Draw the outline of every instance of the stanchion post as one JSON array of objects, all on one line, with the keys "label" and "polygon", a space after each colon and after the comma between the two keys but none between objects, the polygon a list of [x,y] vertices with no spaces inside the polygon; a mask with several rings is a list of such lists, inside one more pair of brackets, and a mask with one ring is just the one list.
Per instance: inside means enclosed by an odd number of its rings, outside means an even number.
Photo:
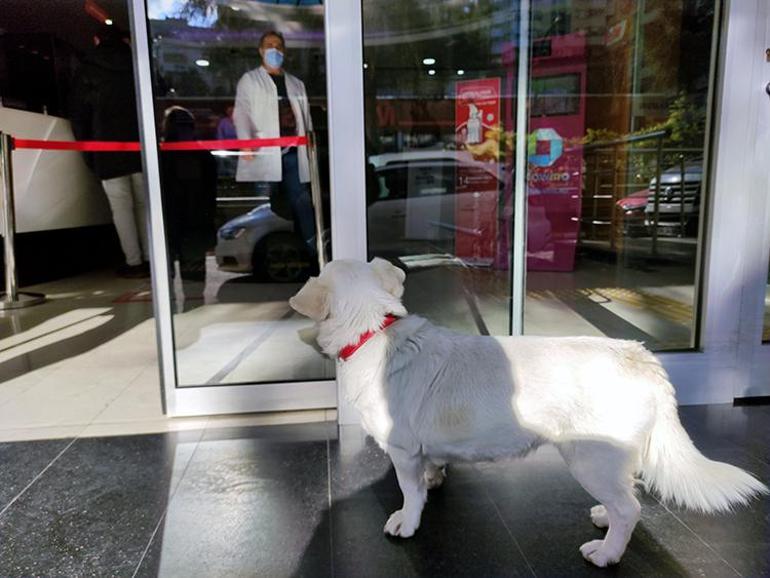
[{"label": "stanchion post", "polygon": [[320,179],[318,168],[318,161],[315,135],[314,131],[307,131],[307,144],[309,165],[311,182],[311,195],[314,211],[316,230],[316,244],[318,259],[319,270],[323,268],[327,261],[325,252],[324,241],[324,229],[323,208]]},{"label": "stanchion post", "polygon": [[4,241],[5,287],[4,301],[17,301],[17,282],[15,272],[14,238],[15,232],[15,211],[12,191],[13,181],[11,159],[11,149],[12,143],[10,135],[0,133],[1,164],[0,169],[2,173],[2,199],[3,217],[2,222],[3,226],[2,233]]},{"label": "stanchion post", "polygon": [[4,246],[5,292],[0,295],[0,311],[25,307],[41,303],[45,300],[45,296],[40,294],[24,293],[19,293],[18,289],[14,246],[15,240],[15,213],[13,187],[12,160],[13,138],[8,134],[0,132],[0,189],[2,189],[2,232]]}]

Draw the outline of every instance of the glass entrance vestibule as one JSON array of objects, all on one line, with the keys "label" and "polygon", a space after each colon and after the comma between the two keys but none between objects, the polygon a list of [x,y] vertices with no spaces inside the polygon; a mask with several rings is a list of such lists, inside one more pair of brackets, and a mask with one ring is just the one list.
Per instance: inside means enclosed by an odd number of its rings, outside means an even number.
[{"label": "glass entrance vestibule", "polygon": [[334,382],[334,364],[315,345],[313,324],[290,309],[287,299],[330,258],[386,258],[406,271],[406,309],[461,332],[494,335],[599,335],[641,341],[660,355],[684,403],[722,402],[770,394],[770,348],[763,340],[770,233],[767,167],[757,151],[768,148],[770,102],[759,86],[770,80],[764,51],[769,19],[763,3],[581,1],[385,2],[381,0],[273,3],[248,0],[131,2],[132,38],[150,215],[154,298],[165,406],[170,416],[338,407],[341,422],[356,420]]}]

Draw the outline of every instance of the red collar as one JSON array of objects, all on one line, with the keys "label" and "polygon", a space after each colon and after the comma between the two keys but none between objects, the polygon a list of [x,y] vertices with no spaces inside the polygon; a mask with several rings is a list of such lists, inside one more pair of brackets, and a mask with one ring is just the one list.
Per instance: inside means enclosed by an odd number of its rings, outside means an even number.
[{"label": "red collar", "polygon": [[[375,335],[376,331],[368,331],[360,336],[358,342],[355,344],[349,344],[342,348],[337,357],[343,361],[347,360],[372,337]],[[379,330],[383,330],[392,324],[400,318],[388,313],[381,325]]]}]

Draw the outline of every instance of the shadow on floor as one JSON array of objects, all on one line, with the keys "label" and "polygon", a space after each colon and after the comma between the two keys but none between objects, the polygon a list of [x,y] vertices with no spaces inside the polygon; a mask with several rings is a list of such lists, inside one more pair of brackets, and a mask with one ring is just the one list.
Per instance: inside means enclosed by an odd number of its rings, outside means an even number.
[{"label": "shadow on floor", "polygon": [[[565,508],[557,496],[551,504],[532,504],[532,520],[519,520],[530,528],[528,537],[511,533],[510,526],[492,500],[488,498],[481,482],[460,481],[460,488],[452,488],[451,473],[446,487],[431,491],[419,531],[410,540],[386,537],[382,529],[390,513],[402,506],[393,469],[372,484],[347,497],[332,502],[331,508],[326,508],[293,574],[294,578],[324,576],[410,577],[483,576],[596,576],[691,576],[692,572],[678,561],[643,520],[636,528],[623,561],[618,565],[604,569],[596,568],[583,560],[578,550],[579,541],[600,538],[604,532],[591,526],[586,511],[571,508],[556,515],[554,524],[548,517]],[[319,551],[329,549],[331,558],[329,571],[318,567]],[[520,499],[527,500],[525,488]]]},{"label": "shadow on floor", "polygon": [[[153,316],[151,305],[141,306],[116,304],[108,310],[87,318],[86,320],[108,319],[103,323],[74,336],[59,340],[15,356],[0,364],[0,383],[13,379],[29,372],[90,351],[125,333]],[[50,315],[30,325],[25,324],[24,330],[28,330],[52,318],[56,315],[73,309],[69,308],[65,310],[57,310]],[[89,306],[103,308],[98,303]],[[57,328],[57,333],[62,328]]]}]

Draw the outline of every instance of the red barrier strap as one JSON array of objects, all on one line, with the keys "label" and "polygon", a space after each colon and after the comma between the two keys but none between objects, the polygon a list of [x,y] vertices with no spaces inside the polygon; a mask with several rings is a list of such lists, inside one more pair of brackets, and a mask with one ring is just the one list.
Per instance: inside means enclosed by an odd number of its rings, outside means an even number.
[{"label": "red barrier strap", "polygon": [[[275,146],[286,147],[307,145],[308,140],[306,136],[256,139],[240,139],[164,142],[159,145],[161,150],[170,151],[232,149],[249,149]],[[62,150],[95,152],[116,152],[137,151],[141,150],[139,142],[96,141],[62,141],[23,139],[13,138],[14,148],[25,149]]]},{"label": "red barrier strap", "polygon": [[70,141],[55,141],[45,140],[23,139],[13,138],[13,144],[14,148],[21,149],[73,150],[82,151],[102,151],[107,152],[130,151],[140,151],[140,143],[134,142],[83,141],[76,142]]},{"label": "red barrier strap", "polygon": [[273,146],[286,147],[306,145],[308,141],[306,136],[300,136],[296,137],[285,137],[254,139],[238,139],[195,141],[164,142],[160,144],[160,149],[170,151],[197,150],[234,149],[255,148],[268,147]]}]

